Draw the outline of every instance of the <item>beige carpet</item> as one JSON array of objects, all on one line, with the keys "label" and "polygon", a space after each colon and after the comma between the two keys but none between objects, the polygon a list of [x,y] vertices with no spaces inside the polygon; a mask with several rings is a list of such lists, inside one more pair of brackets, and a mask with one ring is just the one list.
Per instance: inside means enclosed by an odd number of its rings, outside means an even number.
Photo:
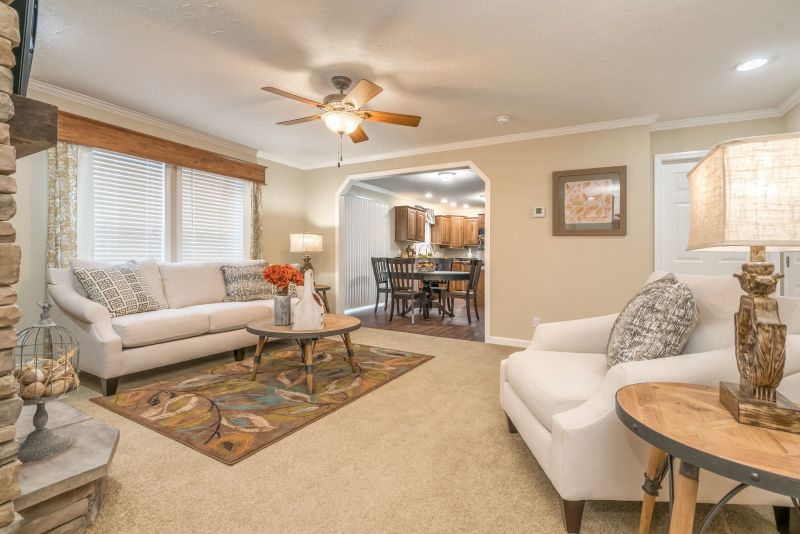
[{"label": "beige carpet", "polygon": [[[228,467],[183,445],[87,401],[97,393],[83,387],[67,402],[91,415],[121,429],[121,439],[112,468],[105,501],[91,532],[104,533],[393,532],[477,532],[562,533],[558,497],[519,436],[508,434],[498,398],[498,364],[513,348],[364,328],[353,335],[354,342],[436,355],[432,361],[235,465]],[[588,503],[582,528],[585,534],[636,532],[639,508],[637,503]],[[717,533],[774,533],[770,507],[728,506],[710,531]],[[185,371],[185,367],[141,375],[121,385],[142,384]],[[658,506],[653,532],[666,532],[665,506]],[[207,359],[193,365],[209,365]]]}]

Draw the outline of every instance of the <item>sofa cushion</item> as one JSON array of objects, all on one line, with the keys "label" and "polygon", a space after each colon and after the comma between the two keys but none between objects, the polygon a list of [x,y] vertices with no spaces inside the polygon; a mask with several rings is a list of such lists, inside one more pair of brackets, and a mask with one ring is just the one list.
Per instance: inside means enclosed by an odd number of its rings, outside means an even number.
[{"label": "sofa cushion", "polygon": [[[140,259],[133,259],[139,267],[141,273],[153,296],[158,301],[160,309],[169,307],[163,288],[163,284],[161,276],[156,260],[149,258],[144,258]],[[70,271],[73,277],[73,285],[78,293],[83,296],[87,296],[85,290],[78,280],[74,277],[74,270],[78,268],[101,268],[116,265],[114,262],[107,262],[74,258],[69,258],[68,262],[70,266]]]},{"label": "sofa cushion", "polygon": [[193,306],[192,310],[202,311],[208,315],[210,320],[209,333],[215,333],[239,329],[245,327],[247,323],[258,320],[271,320],[274,316],[274,305],[272,300],[255,300],[244,302],[225,302]]},{"label": "sofa cushion", "polygon": [[137,347],[192,337],[208,333],[210,325],[209,315],[205,311],[194,308],[186,308],[182,309],[167,309],[113,318],[112,325],[114,329],[121,338],[124,347]]},{"label": "sofa cushion", "polygon": [[264,270],[268,265],[265,260],[251,265],[239,265],[221,264],[226,293],[225,302],[240,302],[271,299],[274,293],[274,286],[265,279],[263,275]]},{"label": "sofa cushion", "polygon": [[85,290],[88,298],[106,308],[113,317],[152,311],[160,309],[158,302],[153,295],[142,274],[136,262],[130,261],[117,265],[100,268],[78,268],[74,270],[74,274]]},{"label": "sofa cushion", "polygon": [[628,303],[616,319],[609,338],[607,347],[608,367],[631,361],[641,361],[678,355],[682,353],[693,331],[698,319],[698,309],[689,287],[680,281],[671,273],[661,279],[648,283]]},{"label": "sofa cushion", "polygon": [[606,354],[576,353],[525,350],[511,355],[506,365],[506,377],[513,390],[531,412],[547,429],[551,430],[553,416],[576,407],[583,403],[598,389],[604,378],[607,371]]},{"label": "sofa cushion", "polygon": [[182,263],[162,263],[158,265],[163,282],[164,290],[170,308],[176,309],[195,305],[222,302],[225,297],[225,286],[219,262],[186,262]]}]

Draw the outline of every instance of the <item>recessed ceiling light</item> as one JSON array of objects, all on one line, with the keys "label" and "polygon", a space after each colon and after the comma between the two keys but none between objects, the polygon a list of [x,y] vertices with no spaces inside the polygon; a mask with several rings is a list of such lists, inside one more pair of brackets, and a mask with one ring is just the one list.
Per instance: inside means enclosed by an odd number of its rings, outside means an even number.
[{"label": "recessed ceiling light", "polygon": [[455,176],[455,172],[449,171],[445,171],[443,172],[439,172],[438,175],[441,180],[446,183],[451,182]]},{"label": "recessed ceiling light", "polygon": [[451,202],[450,205],[452,207],[456,207],[457,205],[457,203],[455,202]]},{"label": "recessed ceiling light", "polygon": [[736,66],[736,70],[741,72],[753,70],[763,66],[768,63],[769,60],[766,58],[756,58],[743,62]]},{"label": "recessed ceiling light", "polygon": [[442,204],[446,204],[448,203],[448,199],[446,198],[442,198],[441,201]]},{"label": "recessed ceiling light", "polygon": [[434,195],[430,192],[426,192],[428,193],[425,193],[425,198],[432,198],[433,196]]},{"label": "recessed ceiling light", "polygon": [[465,209],[467,209],[471,206],[470,205],[465,203],[466,204],[464,204],[461,206]]}]

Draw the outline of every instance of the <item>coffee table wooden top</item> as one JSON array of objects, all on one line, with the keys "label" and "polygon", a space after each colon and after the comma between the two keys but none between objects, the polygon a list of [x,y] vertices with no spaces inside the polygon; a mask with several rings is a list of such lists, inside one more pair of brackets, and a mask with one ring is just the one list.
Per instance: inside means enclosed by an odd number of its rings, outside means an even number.
[{"label": "coffee table wooden top", "polygon": [[800,497],[800,435],[757,427],[738,423],[719,401],[718,387],[672,383],[643,383],[622,387],[616,394],[616,412],[623,424],[650,444],[698,467],[744,483],[748,485],[791,496]]},{"label": "coffee table wooden top", "polygon": [[256,321],[247,324],[246,328],[248,332],[264,337],[275,338],[304,339],[315,339],[326,337],[339,335],[351,332],[361,327],[361,320],[357,318],[345,315],[333,314],[325,314],[323,328],[318,330],[303,330],[293,331],[291,325],[287,326],[275,326],[272,319],[268,319]]}]

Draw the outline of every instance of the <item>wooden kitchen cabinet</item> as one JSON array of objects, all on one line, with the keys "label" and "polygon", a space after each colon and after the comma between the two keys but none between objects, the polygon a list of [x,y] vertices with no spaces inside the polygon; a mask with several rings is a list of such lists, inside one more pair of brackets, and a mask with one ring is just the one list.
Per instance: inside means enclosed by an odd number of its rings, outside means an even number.
[{"label": "wooden kitchen cabinet", "polygon": [[464,248],[464,227],[465,217],[461,216],[450,216],[450,223],[451,227],[450,238],[450,247],[457,248]]},{"label": "wooden kitchen cabinet", "polygon": [[449,216],[435,216],[435,223],[431,228],[431,243],[437,245],[450,245],[451,222]]},{"label": "wooden kitchen cabinet", "polygon": [[395,212],[395,240],[400,241],[421,242],[425,241],[425,211],[409,206],[398,206],[394,208]]},{"label": "wooden kitchen cabinet", "polygon": [[478,215],[479,221],[479,229],[481,229],[481,230],[485,229],[485,214],[480,214]]},{"label": "wooden kitchen cabinet", "polygon": [[470,217],[464,219],[463,242],[464,246],[475,246],[479,244],[479,217]]}]

